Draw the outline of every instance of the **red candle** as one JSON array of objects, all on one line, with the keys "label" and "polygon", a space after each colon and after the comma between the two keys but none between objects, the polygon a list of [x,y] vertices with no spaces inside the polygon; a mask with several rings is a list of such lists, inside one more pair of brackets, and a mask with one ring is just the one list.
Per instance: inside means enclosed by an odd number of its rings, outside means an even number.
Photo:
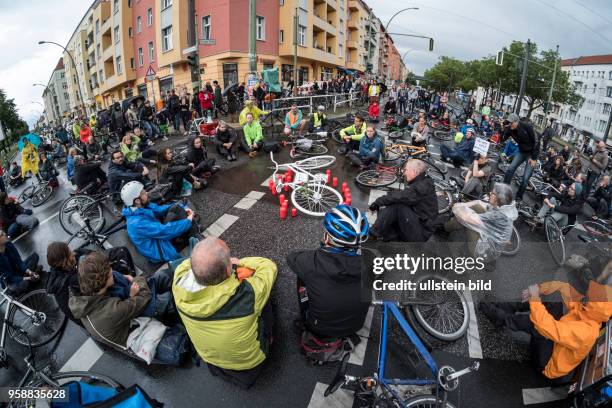
[{"label": "red candle", "polygon": [[344,193],[347,189],[348,191],[348,186],[347,182],[343,182],[342,185],[342,190]]},{"label": "red candle", "polygon": [[284,194],[280,194],[279,197],[279,204],[282,205],[285,200],[286,202],[285,196]]},{"label": "red candle", "polygon": [[282,205],[279,211],[280,218],[283,220],[285,220],[287,216],[287,207],[283,206]]},{"label": "red candle", "polygon": [[297,215],[297,207],[296,209],[295,207],[291,209],[291,215],[292,217],[296,217]]},{"label": "red candle", "polygon": [[337,187],[338,185],[338,178],[334,176],[333,179],[332,183],[333,187]]},{"label": "red candle", "polygon": [[329,169],[326,170],[327,179],[327,183],[328,185],[331,181],[331,170]]}]

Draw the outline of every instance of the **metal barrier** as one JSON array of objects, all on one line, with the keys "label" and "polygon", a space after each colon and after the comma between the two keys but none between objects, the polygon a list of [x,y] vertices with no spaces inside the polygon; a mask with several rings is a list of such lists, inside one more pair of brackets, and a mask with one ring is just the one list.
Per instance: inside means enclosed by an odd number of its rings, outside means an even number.
[{"label": "metal barrier", "polygon": [[[276,99],[271,102],[267,102],[264,106],[272,105],[271,112],[282,112],[290,110],[290,107],[292,103],[296,102],[298,108],[309,108],[309,114],[312,114],[315,106],[321,104],[333,105],[333,112],[336,112],[339,105],[347,104],[348,103],[351,108],[353,106],[353,102],[359,99],[359,94],[356,92],[349,92],[351,93],[302,96]],[[322,102],[317,103],[317,100],[324,100]],[[308,103],[306,104],[299,104],[301,103]],[[277,106],[279,105],[285,105],[283,106]]]}]

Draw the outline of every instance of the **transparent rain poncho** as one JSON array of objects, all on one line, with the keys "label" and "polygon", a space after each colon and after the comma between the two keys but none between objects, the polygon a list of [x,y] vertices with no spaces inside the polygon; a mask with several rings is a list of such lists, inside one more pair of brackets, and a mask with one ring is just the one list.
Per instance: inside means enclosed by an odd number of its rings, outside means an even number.
[{"label": "transparent rain poncho", "polygon": [[[500,253],[506,243],[511,239],[514,220],[518,219],[518,212],[514,203],[516,202],[496,208],[482,201],[475,201],[468,203],[458,203],[453,206],[453,212],[460,223],[464,226],[478,233],[481,236],[476,245],[474,256],[490,258],[496,258]],[[477,204],[485,208],[485,213],[479,214],[470,207]]]}]

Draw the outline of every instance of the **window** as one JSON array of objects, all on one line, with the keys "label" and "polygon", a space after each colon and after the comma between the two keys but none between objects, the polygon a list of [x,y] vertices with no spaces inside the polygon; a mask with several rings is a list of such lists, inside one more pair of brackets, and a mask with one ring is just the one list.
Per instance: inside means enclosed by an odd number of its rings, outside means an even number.
[{"label": "window", "polygon": [[142,20],[141,16],[138,16],[137,19],[137,29],[136,27],[137,33],[140,33],[142,30]]},{"label": "window", "polygon": [[593,84],[593,93],[596,93],[597,87],[597,85],[595,84]]},{"label": "window", "polygon": [[606,96],[608,97],[612,97],[612,87],[607,87],[606,90]]},{"label": "window", "polygon": [[608,79],[612,80],[612,71],[609,71]]},{"label": "window", "polygon": [[259,40],[265,40],[265,18],[257,15],[256,20],[256,39]]},{"label": "window", "polygon": [[114,27],[114,35],[115,43],[118,43],[120,39],[119,34],[120,27],[119,26],[115,26],[117,27]]},{"label": "window", "polygon": [[101,44],[97,44],[96,47],[96,51],[97,59],[99,60],[101,58],[100,45]]},{"label": "window", "polygon": [[154,60],[154,46],[152,41],[148,43],[148,51],[149,61],[151,64]]},{"label": "window", "polygon": [[161,0],[161,9],[163,10],[171,6],[172,6],[172,0]]},{"label": "window", "polygon": [[95,25],[95,30],[96,34],[99,34],[100,25],[100,21],[98,20],[96,20]]},{"label": "window", "polygon": [[135,68],[134,58],[130,58],[130,68],[133,69]]},{"label": "window", "polygon": [[119,0],[114,0],[113,3],[113,11],[114,13],[118,13],[119,9]]},{"label": "window", "polygon": [[132,6],[132,0],[128,0],[128,7],[131,8]]},{"label": "window", "polygon": [[151,8],[150,7],[147,11],[147,26],[150,27],[153,23],[153,12]]},{"label": "window", "polygon": [[607,103],[604,103],[603,106],[603,114],[608,114],[610,113],[612,109],[612,105]]},{"label": "window", "polygon": [[223,63],[223,76],[224,88],[232,84],[238,84],[238,65],[235,63]]},{"label": "window", "polygon": [[343,46],[344,45],[340,44],[338,46],[338,53],[339,57],[343,57]]},{"label": "window", "polygon": [[172,38],[172,25],[171,25],[163,29],[162,30],[162,52],[165,52],[170,50],[173,49]]},{"label": "window", "polygon": [[279,5],[282,6],[284,5],[284,0],[279,0]]},{"label": "window", "polygon": [[306,46],[306,28],[307,27],[300,25],[298,27],[298,45],[302,46]]},{"label": "window", "polygon": [[597,131],[603,132],[605,130],[607,123],[607,122],[603,120],[599,120],[597,128]]},{"label": "window", "polygon": [[103,83],[104,81],[104,77],[103,72],[101,69],[99,72],[99,75],[98,75],[100,83]]},{"label": "window", "polygon": [[590,126],[591,122],[591,118],[590,117],[586,117],[585,116],[584,121],[585,126]]},{"label": "window", "polygon": [[279,43],[284,43],[284,30],[279,30]]},{"label": "window", "polygon": [[68,93],[64,93],[64,99],[67,100],[69,99],[69,97]]},{"label": "window", "polygon": [[132,27],[128,27],[128,37],[131,38],[133,37],[133,29]]},{"label": "window", "polygon": [[142,67],[144,64],[144,55],[142,47],[138,48],[138,63],[139,67]]},{"label": "window", "polygon": [[122,74],[122,68],[121,61],[122,63],[122,58],[123,57],[120,56],[116,57],[116,66],[117,74]]},{"label": "window", "polygon": [[206,40],[210,40],[211,38],[211,17],[209,14],[208,16],[204,16],[202,19],[202,39]]}]

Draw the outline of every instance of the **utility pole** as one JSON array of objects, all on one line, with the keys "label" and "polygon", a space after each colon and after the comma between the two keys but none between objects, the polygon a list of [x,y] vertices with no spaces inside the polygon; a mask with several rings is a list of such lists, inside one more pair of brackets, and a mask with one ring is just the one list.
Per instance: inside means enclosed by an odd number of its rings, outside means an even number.
[{"label": "utility pole", "polygon": [[256,48],[256,0],[249,0],[249,71],[253,73],[257,71]]},{"label": "utility pole", "polygon": [[519,94],[516,106],[515,107],[515,113],[520,116],[520,111],[522,103],[524,96],[527,77],[528,63],[529,54],[530,50],[530,39],[528,39],[525,49],[525,53],[523,63],[523,67]]},{"label": "utility pole", "polygon": [[607,142],[608,137],[609,135],[612,123],[612,110],[611,110],[607,124],[606,129],[604,133],[603,139],[604,143]]},{"label": "utility pole", "polygon": [[298,50],[298,30],[299,20],[298,13],[298,9],[296,6],[295,10],[294,21],[294,38],[293,69],[293,79],[294,81],[293,92],[295,96],[295,90],[298,85],[298,79],[297,74],[298,76],[297,60],[298,54],[297,56]]},{"label": "utility pole", "polygon": [[370,63],[371,45],[371,39],[370,41],[371,34],[372,16],[372,12],[370,8],[368,19],[367,41],[366,42],[368,46],[367,48],[366,61],[366,65],[365,69],[366,75],[369,71],[370,73],[372,72],[369,68]]},{"label": "utility pole", "polygon": [[558,60],[559,50],[559,45],[557,45],[556,48],[555,61],[553,71],[552,81],[548,96],[548,98],[545,111],[545,120],[546,120],[551,109],[552,96],[555,83],[556,76],[556,72]]}]

